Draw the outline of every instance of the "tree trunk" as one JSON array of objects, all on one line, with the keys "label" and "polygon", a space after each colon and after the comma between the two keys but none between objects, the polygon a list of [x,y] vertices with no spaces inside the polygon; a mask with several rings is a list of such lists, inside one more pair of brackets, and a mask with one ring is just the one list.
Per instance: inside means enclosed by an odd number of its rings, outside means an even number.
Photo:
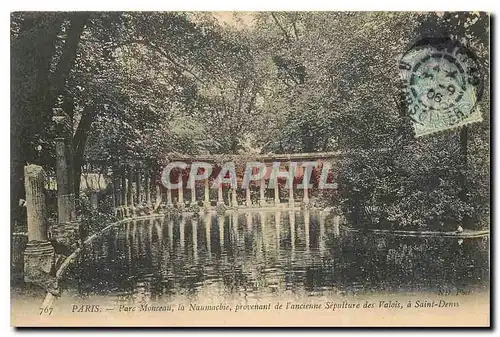
[{"label": "tree trunk", "polygon": [[[42,135],[46,133],[40,124],[42,113],[40,109],[49,89],[49,80],[50,64],[55,51],[55,45],[62,21],[62,15],[50,13],[24,13],[18,34],[12,37],[11,44],[11,206],[11,215],[14,222],[24,222],[23,210],[18,205],[19,200],[25,197],[24,180],[24,166],[28,163],[42,163],[36,158],[35,143],[35,135]],[[18,18],[19,14],[15,13],[11,15],[13,21]]]},{"label": "tree trunk", "polygon": [[82,12],[72,14],[71,23],[64,46],[62,54],[57,65],[56,70],[50,80],[51,84],[50,88],[51,88],[50,94],[46,102],[46,107],[50,109],[54,106],[58,95],[62,94],[64,90],[66,82],[77,55],[78,47],[84,27],[90,15],[89,13]]},{"label": "tree trunk", "polygon": [[12,141],[11,150],[12,156],[11,161],[12,183],[11,194],[13,219],[17,219],[18,200],[24,196],[23,172],[25,163],[37,163],[41,165],[54,165],[53,157],[37,153],[35,147],[39,140],[46,138],[51,123],[52,109],[59,94],[63,92],[68,76],[76,57],[77,49],[84,26],[90,14],[86,13],[71,14],[71,25],[54,76],[50,75],[50,66],[56,51],[57,36],[60,32],[61,24],[69,13],[25,13],[18,34],[12,38],[11,67],[11,119],[12,123],[11,136]]},{"label": "tree trunk", "polygon": [[91,106],[87,106],[84,110],[80,121],[74,136],[73,139],[73,171],[74,177],[73,177],[75,193],[75,198],[78,199],[80,194],[80,182],[82,171],[82,167],[84,164],[84,154],[85,148],[89,133],[91,125],[95,117],[96,113],[95,107]]}]

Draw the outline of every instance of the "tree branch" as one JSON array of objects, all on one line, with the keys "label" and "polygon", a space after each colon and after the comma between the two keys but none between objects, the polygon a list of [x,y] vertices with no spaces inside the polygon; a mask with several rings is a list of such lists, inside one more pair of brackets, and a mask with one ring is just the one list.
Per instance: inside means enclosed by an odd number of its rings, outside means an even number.
[{"label": "tree branch", "polygon": [[291,41],[291,40],[287,32],[284,28],[280,23],[276,15],[272,12],[271,11],[271,15],[277,25],[283,33],[285,36],[286,42],[290,43]]},{"label": "tree branch", "polygon": [[67,38],[65,42],[63,52],[60,58],[55,72],[53,76],[50,80],[51,84],[51,91],[47,103],[47,107],[50,108],[54,106],[57,97],[64,89],[65,84],[75,60],[76,59],[78,47],[84,27],[90,15],[89,13],[78,13],[71,19],[71,25],[68,32]]},{"label": "tree branch", "polygon": [[293,22],[292,20],[292,25],[294,33],[295,36],[297,41],[299,40],[298,29],[296,25],[296,19],[294,18]]},{"label": "tree branch", "polygon": [[178,68],[191,76],[199,82],[203,84],[206,83],[202,79],[193,72],[188,66],[183,64],[157,45],[150,41],[145,39],[136,39],[134,40],[128,40],[120,44],[115,45],[116,48],[127,45],[132,44],[141,44],[150,47],[164,57],[171,63]]}]

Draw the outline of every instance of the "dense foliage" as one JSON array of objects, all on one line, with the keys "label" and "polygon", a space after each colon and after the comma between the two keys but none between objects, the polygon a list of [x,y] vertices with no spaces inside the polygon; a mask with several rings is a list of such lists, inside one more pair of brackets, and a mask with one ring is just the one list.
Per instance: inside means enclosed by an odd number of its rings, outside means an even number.
[{"label": "dense foliage", "polygon": [[[339,194],[334,196],[323,195],[322,203],[338,206],[353,225],[395,228],[455,228],[465,217],[472,228],[488,226],[489,213],[489,18],[483,13],[392,13],[264,12],[249,14],[115,12],[109,13],[62,13],[13,13],[11,18],[12,82],[12,205],[22,196],[22,168],[27,163],[40,163],[49,173],[54,171],[54,141],[56,134],[52,119],[54,107],[62,109],[71,120],[67,136],[71,141],[75,182],[79,182],[82,166],[90,162],[100,165],[103,171],[118,163],[139,160],[152,164],[163,159],[167,153],[230,155],[234,154],[342,151],[345,155],[338,168]],[[463,160],[458,129],[414,139],[410,122],[404,115],[404,103],[399,99],[398,60],[418,39],[428,36],[449,37],[465,42],[476,54],[483,70],[485,87],[480,103],[484,121],[468,127],[467,164]]]}]

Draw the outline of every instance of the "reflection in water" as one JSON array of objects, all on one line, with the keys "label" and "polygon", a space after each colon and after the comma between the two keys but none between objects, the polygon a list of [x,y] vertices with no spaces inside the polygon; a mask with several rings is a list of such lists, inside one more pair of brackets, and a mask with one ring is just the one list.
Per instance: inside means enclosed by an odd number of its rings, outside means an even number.
[{"label": "reflection in water", "polygon": [[461,240],[438,238],[403,238],[344,232],[339,228],[338,216],[325,221],[326,213],[305,210],[301,212],[272,210],[253,213],[230,213],[223,216],[213,214],[176,216],[128,222],[108,232],[85,249],[80,264],[69,271],[65,286],[84,296],[96,294],[106,295],[119,302],[149,303],[153,301],[169,301],[173,296],[191,298],[200,295],[215,297],[242,296],[248,299],[283,293],[315,295],[385,292],[392,293],[435,292],[439,289],[465,288],[479,290],[488,287],[488,238]]},{"label": "reflection in water", "polygon": [[211,242],[210,238],[211,236],[212,216],[209,214],[205,214],[204,219],[204,223],[206,231],[206,246],[208,254],[208,257],[211,258]]}]

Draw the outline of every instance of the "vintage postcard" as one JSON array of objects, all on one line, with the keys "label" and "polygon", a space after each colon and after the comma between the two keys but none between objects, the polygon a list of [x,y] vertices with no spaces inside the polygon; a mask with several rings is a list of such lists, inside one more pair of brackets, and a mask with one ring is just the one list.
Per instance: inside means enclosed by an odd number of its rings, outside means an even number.
[{"label": "vintage postcard", "polygon": [[490,14],[483,12],[262,12],[12,12],[10,18],[11,42],[11,325],[18,327],[238,327],[490,327]]}]

